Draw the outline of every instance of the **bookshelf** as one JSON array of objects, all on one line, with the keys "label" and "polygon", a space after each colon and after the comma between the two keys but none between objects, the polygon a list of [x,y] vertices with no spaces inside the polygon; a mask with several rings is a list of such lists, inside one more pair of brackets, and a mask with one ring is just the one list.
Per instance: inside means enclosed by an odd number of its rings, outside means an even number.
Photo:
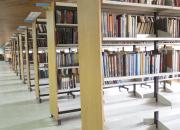
[{"label": "bookshelf", "polygon": [[9,49],[7,50],[12,52],[10,52],[11,57],[10,55],[11,59],[10,63],[11,61],[10,65],[11,63],[12,69],[16,74],[16,75],[20,77],[20,79],[22,79],[21,74],[21,64],[20,64],[21,62],[20,55],[19,36],[21,34],[16,34],[16,36],[12,39],[10,40],[10,51]]},{"label": "bookshelf", "polygon": [[20,68],[21,72],[21,78],[23,82],[24,83],[25,83],[25,79],[24,70],[24,58],[23,54],[24,56],[23,50],[23,46],[24,42],[23,38],[23,34],[19,33],[21,34],[18,34],[19,47],[20,49],[19,48],[20,54],[20,66],[21,70]]},{"label": "bookshelf", "polygon": [[46,88],[48,88],[49,83],[48,82],[48,69],[47,54],[48,56],[47,47],[47,38],[46,23],[46,19],[37,19],[37,20],[33,22],[32,28],[33,40],[33,60],[34,64],[35,82],[35,89],[36,97],[39,103],[43,102],[42,101],[42,97],[47,96],[50,94],[46,92],[44,93],[42,93],[43,85]]},{"label": "bookshelf", "polygon": [[[150,46],[154,46],[153,53],[154,55],[158,55],[158,46],[164,42],[169,44],[174,42],[178,43],[180,39],[175,37],[164,37],[158,36],[157,23],[159,16],[168,17],[179,17],[180,8],[171,6],[159,5],[154,5],[135,3],[122,2],[118,1],[104,0],[91,0],[93,1],[85,0],[78,0],[78,21],[79,43],[80,67],[81,68],[80,75],[80,79],[81,91],[81,105],[82,129],[89,130],[104,130],[105,128],[104,116],[103,101],[103,88],[116,86],[129,85],[129,84],[133,85],[135,90],[137,84],[145,83],[150,82],[154,82],[154,96],[158,102],[158,82],[163,82],[168,80],[179,79],[179,72],[167,72],[152,74],[114,77],[112,76],[105,78],[102,72],[104,65],[103,67],[102,61],[103,61],[102,57],[103,47],[114,47],[127,46],[125,45],[136,47],[138,44],[138,42],[143,46],[150,44]],[[149,15],[154,17],[154,37],[141,38],[133,37],[104,37],[102,32],[103,26],[101,25],[102,21],[102,11],[110,12],[119,13],[119,15],[126,14],[139,15]],[[130,82],[123,82],[116,84],[105,84],[104,82],[110,81],[114,81],[114,80],[118,81],[125,80],[132,81]],[[152,77],[148,80],[141,80],[147,78]],[[131,42],[131,44],[126,44],[127,42]],[[92,102],[92,100],[95,101],[97,102]],[[93,68],[89,69],[86,68]],[[138,79],[140,80],[133,80]],[[135,42],[135,44],[132,43]]]},{"label": "bookshelf", "polygon": [[[47,21],[47,28],[48,50],[48,57],[49,73],[49,77],[50,105],[50,111],[53,118],[60,124],[61,122],[61,115],[64,114],[80,111],[80,107],[76,108],[63,109],[63,107],[61,103],[61,99],[58,99],[59,95],[64,94],[70,95],[74,98],[76,97],[73,93],[81,91],[77,84],[79,64],[74,61],[78,61],[77,57],[78,55],[77,33],[77,31],[78,25],[76,21],[77,19],[77,4],[73,3],[57,2],[52,1],[46,13]],[[66,20],[66,16],[65,17],[61,19],[62,16],[65,12],[70,15]],[[67,84],[69,85],[65,87],[64,82],[70,83],[71,82],[73,84]],[[71,61],[73,62],[68,62],[68,58],[72,58]],[[58,15],[62,13],[60,16]],[[65,72],[67,73],[62,73]]]},{"label": "bookshelf", "polygon": [[[4,58],[3,57],[1,57],[1,60],[3,60],[4,59],[4,61],[8,62],[11,66],[12,67],[12,56],[14,55],[12,54],[13,52],[12,52],[13,50],[12,50],[12,44],[11,43],[12,43],[12,41],[9,41],[9,44],[4,47]],[[2,55],[1,56],[2,56]]]},{"label": "bookshelf", "polygon": [[30,29],[28,28],[26,28],[25,33],[25,55],[26,59],[25,57],[26,63],[26,70],[27,82],[26,82],[28,86],[28,88],[31,92],[32,91],[31,84],[31,71],[30,68],[31,70],[30,65],[30,58],[29,60],[30,56],[29,57],[30,53],[29,49],[30,45],[32,45],[31,41],[29,40],[30,36]]},{"label": "bookshelf", "polygon": [[19,38],[18,34],[16,39],[17,43],[16,46],[17,50],[16,48],[17,61],[18,68],[17,75],[19,75],[20,79],[22,79],[21,74],[21,70],[20,57],[20,46],[19,42]]},{"label": "bookshelf", "polygon": [[16,48],[15,49],[16,46],[14,40],[12,38],[11,43],[12,53],[11,57],[13,58],[11,59],[12,61],[11,65],[12,63],[12,68],[14,72],[15,70],[15,60]]}]

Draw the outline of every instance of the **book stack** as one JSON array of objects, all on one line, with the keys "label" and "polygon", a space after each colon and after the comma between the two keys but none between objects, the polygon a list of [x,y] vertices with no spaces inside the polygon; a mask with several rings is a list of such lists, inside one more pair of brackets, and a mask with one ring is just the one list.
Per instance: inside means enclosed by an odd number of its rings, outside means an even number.
[{"label": "book stack", "polygon": [[39,63],[48,63],[48,54],[46,53],[39,53],[38,56]]},{"label": "book stack", "polygon": [[180,55],[180,50],[176,50],[169,46],[170,47],[165,47],[160,49],[161,61],[161,63],[160,68],[161,72],[179,72],[180,70],[180,59],[179,61]]},{"label": "book stack", "polygon": [[29,41],[28,43],[28,47],[29,49],[33,49],[33,45],[32,41]]},{"label": "book stack", "polygon": [[169,35],[169,37],[180,37],[180,19],[176,18],[167,18],[159,17],[157,21],[157,26],[158,30],[165,32],[167,32]]},{"label": "book stack", "polygon": [[63,70],[58,70],[58,89],[63,90],[72,89],[77,87],[76,84],[79,83],[79,69],[65,69]]},{"label": "book stack", "polygon": [[59,53],[57,53],[57,66],[60,67],[74,66],[78,66],[79,64],[78,56],[78,52],[67,52],[69,53],[62,51]]},{"label": "book stack", "polygon": [[[174,50],[173,49],[169,50],[166,48],[162,48],[164,49],[159,50],[159,53],[155,55],[153,52],[154,51],[136,52],[132,52],[118,51],[120,52],[107,51],[107,50],[102,53],[103,62],[104,76],[105,77],[111,77],[130,76],[141,75],[168,72],[178,71],[179,69],[179,51],[176,51],[176,53],[173,53]],[[172,64],[174,63],[178,63],[176,66]]]},{"label": "book stack", "polygon": [[46,24],[37,24],[37,32],[40,33],[47,33]]},{"label": "book stack", "polygon": [[57,9],[56,12],[56,23],[71,24],[77,24],[77,9],[72,8],[66,9],[68,8],[64,9],[63,8],[61,9]]},{"label": "book stack", "polygon": [[174,66],[173,65],[174,69],[175,72],[180,72],[180,50],[174,52],[176,53],[173,55],[175,55],[174,59],[176,62],[176,64],[173,64]]},{"label": "book stack", "polygon": [[40,79],[47,78],[48,78],[48,70],[39,70],[39,77]]},{"label": "book stack", "polygon": [[140,34],[152,34],[150,35],[154,34],[154,18],[153,17],[137,16],[137,24],[138,22],[137,27],[137,33]]},{"label": "book stack", "polygon": [[29,53],[29,61],[31,62],[32,61],[33,63],[33,53]]},{"label": "book stack", "polygon": [[77,44],[78,42],[78,32],[77,28],[58,28],[56,34],[56,38],[57,44]]},{"label": "book stack", "polygon": [[102,15],[102,32],[104,37],[136,37],[138,33],[139,34],[153,34],[154,32],[154,22],[153,17],[141,16],[136,16],[123,14],[121,15],[105,12],[103,12]]},{"label": "book stack", "polygon": [[47,39],[37,39],[38,48],[39,47],[47,47]]},{"label": "book stack", "polygon": [[180,4],[179,5],[180,2],[177,0],[110,0],[113,1],[128,2],[135,3],[150,4],[160,5],[175,6],[179,6]]}]

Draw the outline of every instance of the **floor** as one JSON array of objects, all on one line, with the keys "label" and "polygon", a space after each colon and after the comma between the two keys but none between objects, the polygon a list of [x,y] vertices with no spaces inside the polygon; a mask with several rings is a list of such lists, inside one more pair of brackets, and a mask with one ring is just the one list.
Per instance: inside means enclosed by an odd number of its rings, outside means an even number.
[{"label": "floor", "polygon": [[[80,130],[80,119],[76,119],[76,121],[72,120],[66,121],[69,123],[62,123],[62,125],[58,127],[57,123],[50,118],[49,107],[49,103],[50,102],[46,101],[40,104],[35,100],[34,92],[29,92],[28,87],[22,83],[22,81],[18,79],[14,72],[10,70],[8,63],[2,62],[0,62],[0,130]],[[64,119],[68,119],[65,116]],[[71,123],[71,125],[68,124]]]},{"label": "floor", "polygon": [[[62,120],[62,125],[58,127],[57,122],[50,118],[49,107],[49,102],[45,101],[40,104],[36,101],[34,92],[29,92],[28,87],[24,84],[18,78],[12,70],[10,70],[10,66],[4,62],[0,62],[0,130],[81,130],[80,112],[75,113],[61,116]],[[148,125],[144,123],[144,119],[149,118],[153,118],[154,111],[161,111],[160,119],[163,123],[172,128],[172,130],[179,130],[180,126],[178,122],[180,121],[180,105],[172,108],[172,106],[166,105],[162,103],[156,103],[154,98],[144,98],[144,99],[136,97],[124,90],[123,89],[120,93],[118,89],[109,89],[104,91],[104,98],[105,120],[105,129],[108,130],[154,130],[156,129],[154,125]],[[79,99],[80,98],[76,98],[72,104],[80,106]],[[64,101],[63,105],[69,107],[73,107],[68,105],[68,103]]]}]

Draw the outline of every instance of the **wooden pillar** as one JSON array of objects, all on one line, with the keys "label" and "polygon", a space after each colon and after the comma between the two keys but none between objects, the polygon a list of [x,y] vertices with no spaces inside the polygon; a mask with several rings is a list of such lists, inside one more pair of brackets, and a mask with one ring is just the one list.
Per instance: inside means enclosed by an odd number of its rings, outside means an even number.
[{"label": "wooden pillar", "polygon": [[36,22],[35,20],[32,24],[32,32],[33,46],[33,58],[34,66],[34,70],[35,78],[34,76],[35,80],[35,90],[36,98],[39,99],[40,98],[39,95],[40,95],[39,88],[39,68],[38,63],[39,65],[38,56],[38,51],[37,44],[36,29]]},{"label": "wooden pillar", "polygon": [[21,70],[21,79],[24,81],[22,82],[26,81],[24,79],[24,69],[23,56],[23,47],[22,38],[22,34],[19,34],[19,41],[20,55],[20,64],[21,68],[20,66]]},{"label": "wooden pillar", "polygon": [[47,21],[47,33],[48,51],[48,60],[49,78],[49,82],[50,100],[50,111],[55,120],[59,120],[58,108],[57,97],[57,71],[56,54],[56,50],[55,33],[55,18],[54,14],[55,10],[55,4],[54,0],[50,2],[50,5],[46,13]]},{"label": "wooden pillar", "polygon": [[102,63],[102,51],[101,24],[101,0],[78,0],[78,22],[79,48],[80,70],[80,75],[81,107],[82,129],[83,130],[104,130],[104,119],[103,98],[103,92]]},{"label": "wooden pillar", "polygon": [[26,58],[26,63],[27,77],[27,83],[29,90],[30,88],[30,69],[29,56],[29,51],[28,38],[28,27],[25,31],[25,44]]}]

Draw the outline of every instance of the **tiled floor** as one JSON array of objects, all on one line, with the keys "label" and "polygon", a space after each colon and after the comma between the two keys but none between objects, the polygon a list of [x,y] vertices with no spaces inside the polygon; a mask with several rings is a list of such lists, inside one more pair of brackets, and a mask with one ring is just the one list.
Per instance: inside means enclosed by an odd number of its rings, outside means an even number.
[{"label": "tiled floor", "polygon": [[[28,87],[22,83],[22,81],[16,76],[14,72],[10,70],[8,63],[0,62],[0,130],[81,130],[80,112],[72,114],[68,114],[61,116],[62,120],[62,125],[58,127],[57,123],[50,118],[49,106],[49,102],[45,101],[40,104],[36,101],[34,92],[29,92]],[[119,92],[118,89],[110,89],[104,91],[105,126],[106,130],[154,130],[155,128],[151,126],[144,125],[143,120],[145,118],[153,117],[153,112],[156,110],[160,110],[161,112],[160,118],[168,125],[167,119],[174,119],[171,121],[175,122],[173,126],[176,130],[180,130],[180,127],[177,121],[179,121],[180,117],[179,118],[180,112],[179,107],[171,109],[171,106],[167,106],[160,103],[155,103],[155,100],[153,98],[149,99],[143,99],[135,97],[125,91],[123,92]],[[77,97],[74,101],[76,102],[75,105],[80,104]],[[169,116],[165,116],[168,112]],[[173,115],[173,118],[168,117]],[[63,104],[67,106],[67,103]],[[174,120],[176,117],[178,120]],[[71,105],[67,107],[72,107]],[[170,125],[172,126],[172,122]]]},{"label": "tiled floor", "polygon": [[[35,99],[34,92],[30,92],[28,91],[28,87],[22,83],[22,81],[18,79],[18,78],[13,71],[11,71],[8,64],[4,62],[0,62],[0,130],[80,130],[80,120],[78,117],[75,122],[73,119],[69,121],[67,122],[69,123],[62,123],[62,125],[57,127],[57,123],[50,118],[49,106],[49,102],[47,101],[44,102],[40,104],[37,103]],[[68,124],[71,123],[71,125]]]}]

